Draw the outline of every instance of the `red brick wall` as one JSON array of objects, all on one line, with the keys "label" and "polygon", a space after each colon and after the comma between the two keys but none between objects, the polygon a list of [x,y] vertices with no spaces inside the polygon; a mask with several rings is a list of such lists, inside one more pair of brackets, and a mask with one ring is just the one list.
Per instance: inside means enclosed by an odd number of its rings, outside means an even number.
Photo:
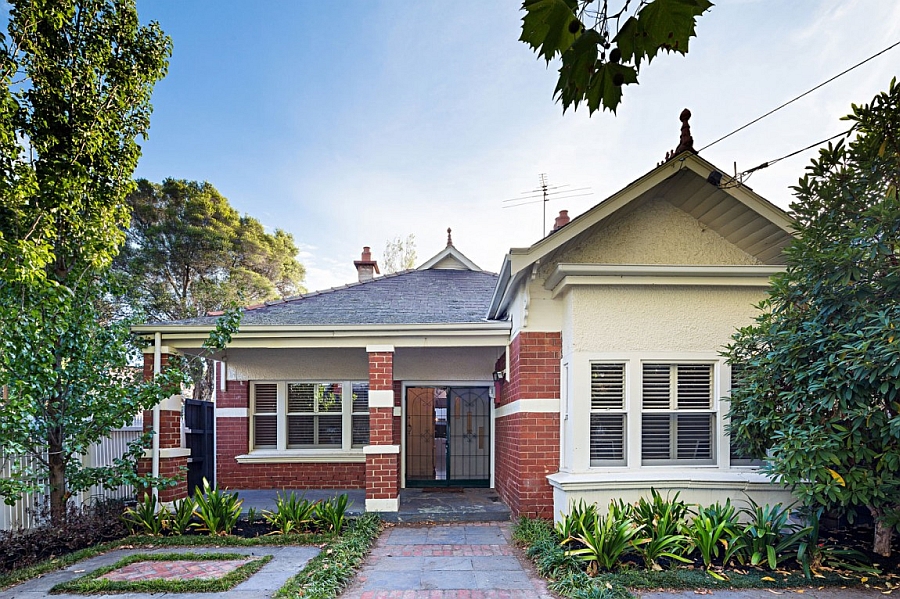
[{"label": "red brick wall", "polygon": [[392,445],[394,437],[394,420],[392,408],[369,408],[369,445]]},{"label": "red brick wall", "polygon": [[393,352],[372,352],[368,354],[369,364],[369,385],[370,391],[375,390],[394,390],[393,371],[392,366],[393,356]]},{"label": "red brick wall", "polygon": [[[173,487],[169,486],[159,488],[158,495],[159,501],[168,502],[183,498],[187,496],[186,474],[187,460],[187,456],[182,457],[168,458],[161,458],[159,462],[159,477],[172,478],[179,480],[179,484]],[[151,459],[140,459],[138,465],[138,474],[142,476],[151,475],[152,464]],[[149,490],[143,489],[138,491],[138,496],[141,497]]]},{"label": "red brick wall", "polygon": [[559,470],[559,413],[528,412],[527,402],[531,399],[560,399],[560,376],[561,334],[553,332],[520,332],[510,345],[510,363],[509,382],[501,385],[495,402],[498,407],[520,400],[521,412],[496,419],[495,466],[495,485],[499,494],[510,507],[514,517],[524,515],[552,518],[552,489],[545,477]]},{"label": "red brick wall", "polygon": [[[229,417],[216,419],[217,454],[216,465],[216,480],[218,485],[232,489],[271,489],[292,488],[296,489],[319,488],[365,488],[365,464],[361,462],[355,463],[289,463],[267,464],[239,464],[235,457],[249,452],[249,418],[239,417]],[[217,408],[249,408],[250,383],[245,381],[228,381],[226,391],[217,390]]]},{"label": "red brick wall", "polygon": [[397,474],[399,463],[399,454],[366,454],[366,499],[394,499],[398,497],[399,491]]}]

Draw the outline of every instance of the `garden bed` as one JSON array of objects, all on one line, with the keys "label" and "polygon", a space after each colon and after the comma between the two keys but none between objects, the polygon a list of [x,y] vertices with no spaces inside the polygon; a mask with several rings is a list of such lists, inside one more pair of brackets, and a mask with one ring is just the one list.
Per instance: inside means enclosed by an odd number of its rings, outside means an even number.
[{"label": "garden bed", "polygon": [[544,521],[523,519],[514,527],[514,536],[540,573],[549,580],[550,589],[566,597],[593,597],[628,596],[628,589],[817,588],[825,586],[863,586],[889,593],[900,586],[899,558],[884,558],[871,553],[873,529],[866,524],[820,533],[817,526],[800,524],[783,506],[757,506],[751,502],[740,511],[729,503],[705,507],[689,506],[675,498],[663,498],[656,493],[633,506],[613,502],[606,514],[600,514],[595,505],[574,505],[569,516],[555,527]]}]

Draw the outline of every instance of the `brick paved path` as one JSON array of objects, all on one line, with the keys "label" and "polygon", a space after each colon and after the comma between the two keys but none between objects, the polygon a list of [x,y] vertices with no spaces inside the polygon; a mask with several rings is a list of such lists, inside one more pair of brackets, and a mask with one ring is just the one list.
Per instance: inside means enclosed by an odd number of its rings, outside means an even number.
[{"label": "brick paved path", "polygon": [[414,527],[395,527],[386,529],[380,538],[354,583],[343,596],[343,599],[547,599],[552,598],[543,580],[534,576],[520,562],[511,546],[509,523],[480,523],[476,524],[451,524]]},{"label": "brick paved path", "polygon": [[113,581],[162,580],[218,579],[235,570],[250,561],[250,559],[235,559],[231,560],[192,560],[148,561],[136,562],[110,572],[99,577]]}]

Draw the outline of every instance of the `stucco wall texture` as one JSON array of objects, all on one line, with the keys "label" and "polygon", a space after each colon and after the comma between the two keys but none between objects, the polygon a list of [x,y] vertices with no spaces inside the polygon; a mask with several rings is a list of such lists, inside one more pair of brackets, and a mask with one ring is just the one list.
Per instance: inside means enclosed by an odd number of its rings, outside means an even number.
[{"label": "stucco wall texture", "polygon": [[757,312],[754,305],[765,297],[765,291],[757,288],[734,287],[624,286],[576,287],[567,294],[567,300],[571,305],[572,327],[567,332],[572,344],[565,344],[564,350],[581,351],[646,351],[650,352],[687,351],[715,351],[727,343],[737,327],[750,323]]},{"label": "stucco wall texture", "polygon": [[762,264],[757,259],[741,250],[688,214],[663,199],[657,198],[634,203],[627,209],[612,215],[581,239],[577,240],[553,259],[541,273],[543,278],[550,274],[557,263],[708,265],[755,265]]}]

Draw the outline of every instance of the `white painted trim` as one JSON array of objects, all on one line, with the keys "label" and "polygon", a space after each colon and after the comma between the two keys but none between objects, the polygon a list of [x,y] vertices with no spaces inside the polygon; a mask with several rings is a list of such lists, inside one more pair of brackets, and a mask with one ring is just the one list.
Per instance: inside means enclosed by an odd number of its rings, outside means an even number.
[{"label": "white painted trim", "polygon": [[[158,348],[160,354],[176,355],[179,353],[177,349],[166,345],[162,345]],[[141,351],[145,354],[156,354],[157,349],[153,346],[148,346]],[[158,331],[158,327],[154,326],[149,326],[154,332]]]},{"label": "white painted trim", "polygon": [[362,448],[363,454],[369,455],[392,454],[400,454],[400,445],[367,445]]},{"label": "white painted trim", "polygon": [[369,408],[392,408],[394,405],[394,394],[392,390],[369,390],[368,403]]},{"label": "white painted trim", "polygon": [[449,256],[451,257],[468,270],[481,272],[483,270],[452,245],[449,245],[443,250],[416,269],[419,270],[428,270]]},{"label": "white painted trim", "polygon": [[402,415],[402,408],[399,406],[394,406],[393,409],[393,416],[396,417],[401,417]]},{"label": "white painted trim", "polygon": [[570,286],[581,285],[665,285],[769,287],[771,275],[784,271],[785,267],[765,265],[739,266],[693,265],[606,265],[584,264],[559,264],[551,275],[544,281],[544,287],[552,292],[552,296],[556,297]]},{"label": "white painted trim", "polygon": [[662,469],[645,468],[630,470],[624,469],[617,470],[607,469],[585,473],[577,473],[557,472],[546,477],[552,486],[567,491],[622,489],[646,489],[655,485],[672,484],[689,488],[730,488],[736,485],[760,485],[784,488],[762,472],[748,469],[734,470],[726,470],[711,468],[674,469],[670,468]]},{"label": "white painted trim", "polygon": [[272,463],[365,463],[365,457],[362,452],[358,450],[349,452],[339,451],[309,450],[256,450],[247,454],[239,455],[235,458],[238,463],[246,463],[250,464],[257,463],[263,464]]},{"label": "white painted trim", "polygon": [[393,345],[366,345],[366,353],[392,353],[395,351]]},{"label": "white painted trim", "polygon": [[162,400],[158,405],[160,410],[175,411],[180,412],[182,408],[183,402],[183,396],[179,395],[174,395]]},{"label": "white painted trim", "polygon": [[522,413],[560,413],[560,399],[525,399],[523,400],[516,400],[511,403],[495,408],[495,418],[502,418],[510,415]]},{"label": "white painted trim", "polygon": [[215,408],[215,414],[216,418],[247,418],[249,415],[248,408]]},{"label": "white painted trim", "polygon": [[[191,450],[187,448],[162,448],[158,450],[160,459],[184,457],[191,455]],[[148,458],[152,457],[152,449],[145,449],[143,457]]]},{"label": "white painted trim", "polygon": [[375,499],[367,498],[365,501],[366,512],[399,512],[400,498],[398,497],[390,499]]}]

